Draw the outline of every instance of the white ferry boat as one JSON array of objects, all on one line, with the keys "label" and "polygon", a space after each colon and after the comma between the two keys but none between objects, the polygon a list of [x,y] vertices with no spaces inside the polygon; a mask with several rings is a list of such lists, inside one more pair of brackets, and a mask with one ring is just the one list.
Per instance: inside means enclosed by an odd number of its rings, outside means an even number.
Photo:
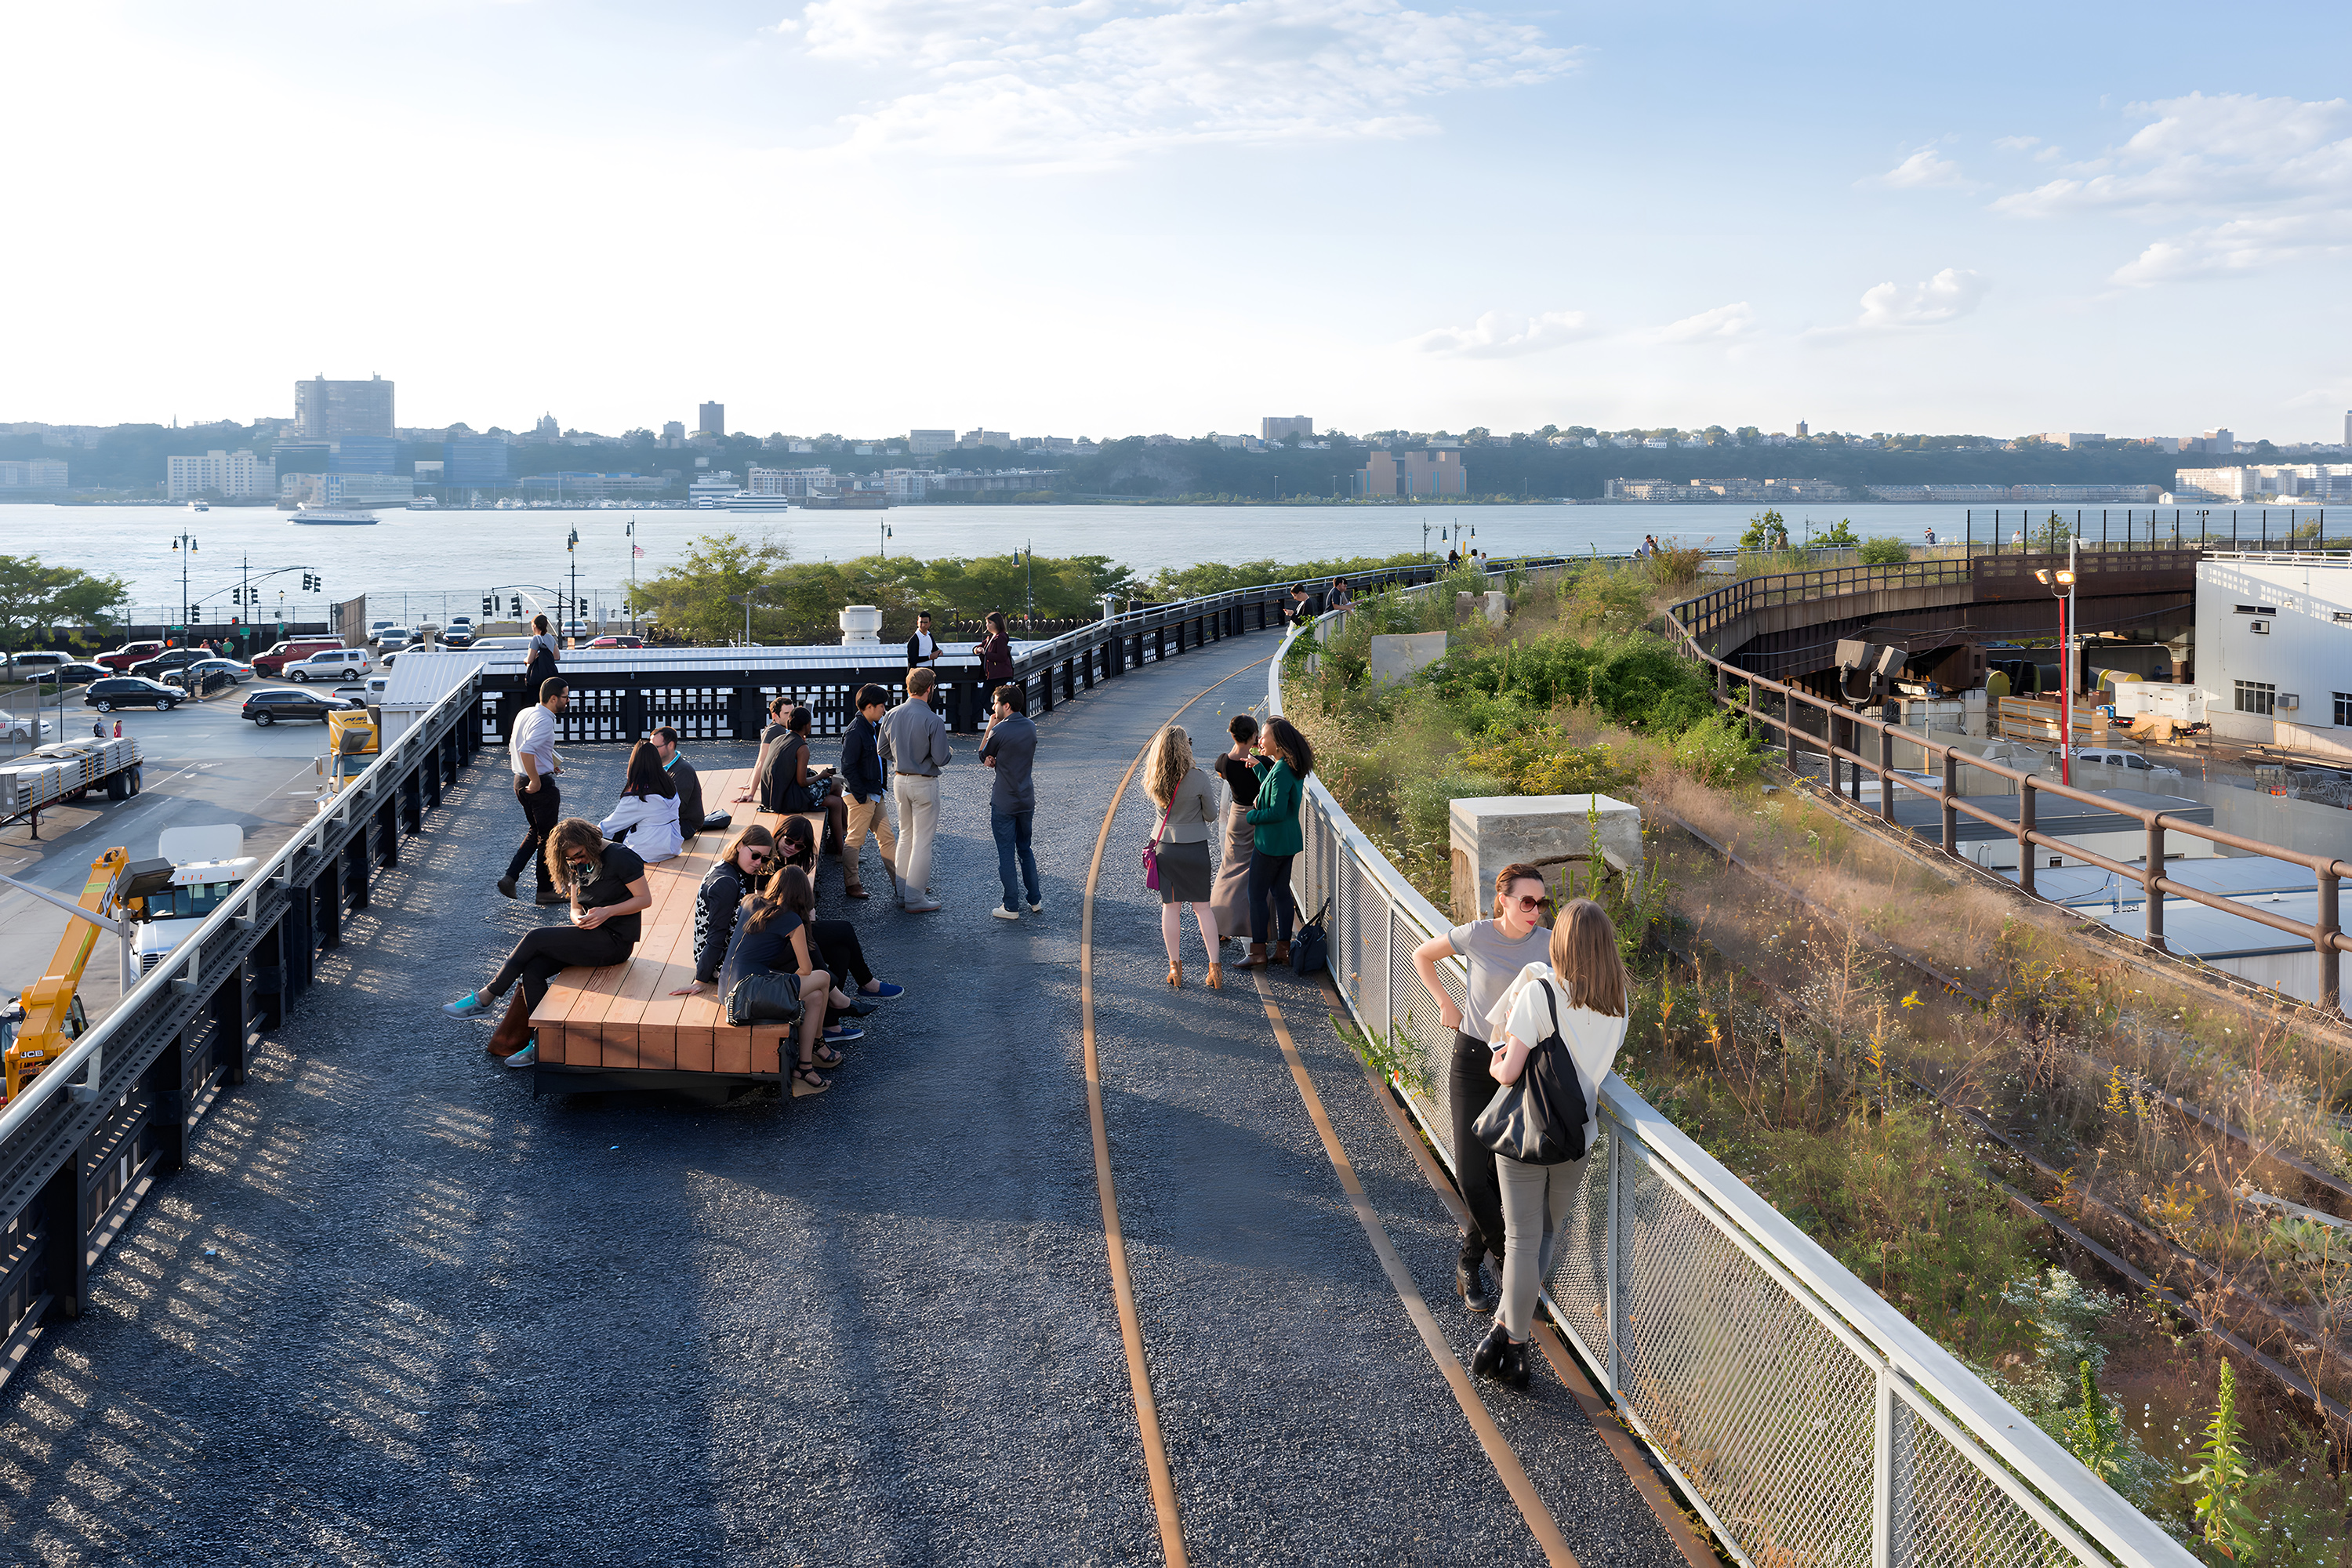
[{"label": "white ferry boat", "polygon": [[208,501],[201,500],[193,500],[188,502],[188,510],[198,512],[208,512],[210,509]]},{"label": "white ferry boat", "polygon": [[723,470],[694,479],[688,486],[689,500],[697,509],[710,510],[724,507],[740,492],[740,487],[732,472]]},{"label": "white ferry boat", "polygon": [[734,512],[784,512],[793,505],[790,498],[781,495],[755,495],[746,489],[737,493],[723,503],[725,509]]},{"label": "white ferry boat", "polygon": [[420,494],[413,497],[407,503],[407,510],[437,510],[438,500],[432,496]]},{"label": "white ferry boat", "polygon": [[289,519],[290,523],[305,525],[341,526],[375,525],[379,520],[374,515],[362,511],[331,510],[320,509],[305,509],[297,510]]}]

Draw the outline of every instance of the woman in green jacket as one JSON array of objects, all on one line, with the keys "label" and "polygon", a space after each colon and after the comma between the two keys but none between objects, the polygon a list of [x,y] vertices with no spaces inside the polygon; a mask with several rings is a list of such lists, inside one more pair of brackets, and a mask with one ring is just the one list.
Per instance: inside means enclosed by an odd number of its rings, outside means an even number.
[{"label": "woman in green jacket", "polygon": [[1267,966],[1269,926],[1274,928],[1273,964],[1287,963],[1297,906],[1290,886],[1292,861],[1304,846],[1299,819],[1303,797],[1303,779],[1313,772],[1314,759],[1310,743],[1290,721],[1276,717],[1259,731],[1256,743],[1260,757],[1254,769],[1259,783],[1254,805],[1244,816],[1253,827],[1253,851],[1247,876],[1252,944],[1244,969]]}]

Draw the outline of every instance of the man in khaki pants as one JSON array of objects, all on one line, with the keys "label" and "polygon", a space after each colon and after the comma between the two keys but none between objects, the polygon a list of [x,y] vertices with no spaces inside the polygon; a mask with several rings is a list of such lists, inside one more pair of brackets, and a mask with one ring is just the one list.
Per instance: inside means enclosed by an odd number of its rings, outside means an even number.
[{"label": "man in khaki pants", "polygon": [[877,744],[880,760],[889,765],[891,789],[898,808],[899,851],[897,857],[900,906],[910,912],[934,912],[941,906],[929,896],[928,886],[938,809],[940,773],[952,755],[945,722],[929,703],[938,678],[930,668],[911,668],[906,679],[908,700],[884,715]]},{"label": "man in khaki pants", "polygon": [[886,873],[897,892],[897,843],[884,799],[887,792],[877,740],[887,700],[887,691],[880,685],[867,684],[857,692],[858,715],[845,731],[839,769],[846,796],[846,816],[840,854],[847,898],[867,898],[860,875],[861,852],[869,831],[876,840]]}]

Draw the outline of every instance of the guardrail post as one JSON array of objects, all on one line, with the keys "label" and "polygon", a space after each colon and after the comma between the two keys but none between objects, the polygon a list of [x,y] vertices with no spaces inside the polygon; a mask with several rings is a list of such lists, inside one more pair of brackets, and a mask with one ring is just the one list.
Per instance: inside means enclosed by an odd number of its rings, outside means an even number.
[{"label": "guardrail post", "polygon": [[1729,702],[1729,679],[1727,668],[1720,663],[1717,663],[1715,671],[1716,680],[1716,697],[1718,704],[1727,706]]},{"label": "guardrail post", "polygon": [[1873,1451],[1872,1545],[1870,1561],[1874,1568],[1895,1568],[1895,1540],[1896,1513],[1895,1403],[1891,1372],[1882,1366],[1875,1374]]},{"label": "guardrail post", "polygon": [[1783,726],[1787,766],[1792,774],[1796,772],[1799,756],[1798,732],[1796,720],[1799,705],[1794,688],[1790,686],[1783,690]]},{"label": "guardrail post", "polygon": [[50,1299],[50,1311],[67,1319],[79,1318],[86,1293],[88,1278],[87,1257],[88,1219],[84,1169],[87,1147],[79,1143],[42,1188],[37,1202],[41,1208],[44,1232],[42,1286]]},{"label": "guardrail post", "polygon": [[1952,803],[1958,788],[1958,752],[1948,749],[1942,758],[1941,821],[1941,844],[1943,851],[1948,857],[1957,858],[1957,811]]},{"label": "guardrail post", "polygon": [[323,951],[340,946],[341,907],[341,883],[340,857],[329,857],[313,884],[312,894],[316,901],[318,947]]},{"label": "guardrail post", "polygon": [[2036,896],[2034,870],[2038,849],[2030,840],[2034,830],[2035,813],[2032,778],[2029,773],[2021,784],[2018,836],[2020,889],[2029,897]]},{"label": "guardrail post", "polygon": [[1603,1285],[1607,1328],[1606,1373],[1609,1393],[1617,1396],[1623,1384],[1624,1358],[1622,1354],[1624,1290],[1622,1287],[1623,1229],[1622,1153],[1625,1139],[1622,1127],[1609,1127],[1609,1155],[1606,1177],[1608,1184],[1604,1231]]},{"label": "guardrail post", "polygon": [[1890,825],[1895,821],[1895,800],[1892,784],[1893,760],[1892,724],[1882,719],[1878,732],[1878,753],[1877,765],[1881,792],[1880,815],[1883,821]]},{"label": "guardrail post", "polygon": [[2332,1014],[2341,1010],[2341,952],[2334,942],[2340,931],[2339,902],[2339,883],[2334,862],[2317,873],[2316,942],[2318,963],[2318,988],[2321,1005]]},{"label": "guardrail post", "polygon": [[2158,884],[2162,875],[2166,833],[2161,814],[2150,817],[2147,826],[2147,860],[2143,879],[2146,919],[2145,925],[2147,942],[2160,951],[2168,951],[2165,938],[2161,895]]}]

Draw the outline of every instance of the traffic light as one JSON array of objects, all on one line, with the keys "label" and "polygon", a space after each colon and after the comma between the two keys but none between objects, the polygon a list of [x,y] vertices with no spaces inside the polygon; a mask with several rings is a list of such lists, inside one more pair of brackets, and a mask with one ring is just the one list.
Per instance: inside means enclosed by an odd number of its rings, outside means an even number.
[{"label": "traffic light", "polygon": [[510,617],[520,620],[523,612],[519,595],[510,597]]},{"label": "traffic light", "polygon": [[307,572],[301,574],[301,590],[307,593],[318,591],[319,580],[315,574]]},{"label": "traffic light", "polygon": [[576,616],[584,617],[588,613],[588,602],[585,598],[582,598],[577,601],[577,606],[575,612]]},{"label": "traffic light", "polygon": [[482,616],[487,619],[495,616],[495,596],[485,595],[482,599]]}]

